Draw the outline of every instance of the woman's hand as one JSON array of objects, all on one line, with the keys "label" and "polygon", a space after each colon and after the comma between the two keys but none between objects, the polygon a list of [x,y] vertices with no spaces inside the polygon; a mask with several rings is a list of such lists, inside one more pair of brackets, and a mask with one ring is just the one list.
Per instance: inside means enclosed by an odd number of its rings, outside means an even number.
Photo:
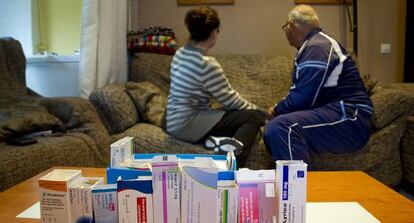
[{"label": "woman's hand", "polygon": [[274,111],[274,107],[272,106],[268,108],[267,119],[270,120],[274,118],[275,116],[276,118],[276,112]]}]

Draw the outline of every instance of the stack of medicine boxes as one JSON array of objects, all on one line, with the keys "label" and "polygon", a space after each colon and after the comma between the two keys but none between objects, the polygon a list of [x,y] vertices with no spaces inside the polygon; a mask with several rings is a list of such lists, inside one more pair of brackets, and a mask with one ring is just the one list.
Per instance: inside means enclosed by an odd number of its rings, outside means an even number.
[{"label": "stack of medicine boxes", "polygon": [[133,141],[131,137],[113,144],[112,153],[112,166],[107,169],[108,183],[118,183],[118,192],[119,222],[144,222],[167,223],[172,222],[191,223],[195,222],[238,223],[247,223],[254,222],[273,223],[280,222],[301,223],[305,222],[306,200],[306,171],[307,165],[301,161],[278,161],[276,175],[274,170],[253,170],[243,169],[236,171],[236,162],[233,153],[226,155],[202,155],[180,154],[173,155],[149,154],[133,154],[132,159],[117,157],[117,154],[132,154]]},{"label": "stack of medicine boxes", "polygon": [[[125,138],[111,145],[111,166],[107,168],[107,183],[117,185],[118,211],[118,222],[154,222],[158,223],[175,222],[189,223],[194,222],[213,222],[212,215],[224,222],[237,222],[237,187],[235,181],[236,160],[232,152],[226,155],[180,154],[132,154],[133,138]],[[233,221],[226,220],[233,219]]]},{"label": "stack of medicine boxes", "polygon": [[195,222],[204,223],[248,223],[253,222],[262,223],[304,223],[306,207],[306,164],[301,161],[276,161],[277,170],[275,175],[275,170],[253,170],[243,169],[236,171],[236,162],[233,152],[226,155],[178,154],[133,154],[133,137],[125,137],[111,145],[111,166],[107,168],[107,184],[102,184],[102,178],[83,178],[79,170],[55,170],[39,180],[41,199],[41,212],[42,222],[83,222],[110,223],[114,222],[131,223],[191,223]]}]

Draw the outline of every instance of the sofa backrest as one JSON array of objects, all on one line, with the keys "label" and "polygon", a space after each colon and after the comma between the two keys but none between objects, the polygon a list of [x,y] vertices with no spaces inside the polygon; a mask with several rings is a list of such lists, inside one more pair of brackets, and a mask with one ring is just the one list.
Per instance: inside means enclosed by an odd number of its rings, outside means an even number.
[{"label": "sofa backrest", "polygon": [[[261,107],[266,108],[273,105],[284,97],[287,93],[291,84],[291,73],[292,63],[289,57],[279,56],[247,55],[235,54],[221,54],[219,55],[213,55],[219,62],[222,66],[224,71],[232,86],[245,98]],[[172,56],[144,53],[139,53],[134,56],[131,66],[131,70],[129,80],[135,82],[148,81],[159,87],[168,93],[170,78],[170,65],[172,60]]]},{"label": "sofa backrest", "polygon": [[21,46],[19,42],[12,38],[5,37],[0,39],[0,97],[15,96],[26,96],[28,93],[26,86],[25,76],[26,64],[26,60]]},{"label": "sofa backrest", "polygon": [[159,54],[145,53],[138,53],[134,55],[131,65],[129,77],[129,81],[138,82],[148,81],[152,83],[160,88],[164,90],[168,93],[170,80],[170,65],[172,60],[172,56]]},{"label": "sofa backrest", "polygon": [[234,89],[235,89],[246,99],[261,107],[266,108],[273,105],[284,97],[287,93],[291,84],[291,61],[288,57],[279,56],[247,55],[227,54],[229,55],[215,55],[215,57],[221,64],[226,75]]}]

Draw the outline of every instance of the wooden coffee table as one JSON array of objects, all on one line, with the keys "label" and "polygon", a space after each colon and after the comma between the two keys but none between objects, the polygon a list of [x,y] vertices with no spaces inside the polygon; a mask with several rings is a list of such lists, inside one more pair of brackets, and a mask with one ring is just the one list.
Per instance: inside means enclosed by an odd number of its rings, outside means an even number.
[{"label": "wooden coffee table", "polygon": [[[383,223],[414,223],[414,203],[388,187],[384,185],[362,172],[356,171],[350,172],[309,172],[308,177],[308,201],[313,202],[344,202],[355,201],[359,203],[380,221]],[[37,179],[53,169],[52,168],[29,179],[15,186],[4,192],[0,193],[0,222],[40,222],[39,220],[25,219],[17,219],[15,216],[34,204],[39,200],[38,191]],[[101,168],[82,168],[72,167],[69,169],[81,169],[84,176],[105,176],[105,169]]]}]

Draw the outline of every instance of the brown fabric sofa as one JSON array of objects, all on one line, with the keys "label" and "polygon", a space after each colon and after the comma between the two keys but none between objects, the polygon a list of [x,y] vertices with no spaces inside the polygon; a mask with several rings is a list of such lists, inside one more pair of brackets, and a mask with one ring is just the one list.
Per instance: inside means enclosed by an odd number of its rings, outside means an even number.
[{"label": "brown fabric sofa", "polygon": [[[407,123],[407,127],[402,137],[401,144],[401,153],[402,169],[403,179],[405,180],[404,185],[407,183],[407,188],[414,188],[414,114],[408,118]],[[392,84],[385,87],[391,89],[397,89],[408,97],[414,97],[414,83],[406,83],[402,84],[401,83],[397,84]],[[412,106],[411,109],[414,109]]]},{"label": "brown fabric sofa", "polygon": [[[406,128],[406,120],[414,105],[414,98],[401,92],[398,87],[388,88],[376,87],[371,97],[374,105],[374,114],[373,118],[374,128],[372,136],[367,145],[358,152],[344,155],[330,154],[320,154],[311,156],[311,164],[315,170],[362,170],[384,183],[388,185],[397,185],[401,181],[402,173],[400,155],[400,144],[401,138]],[[177,140],[167,134],[164,129],[143,120],[135,108],[133,101],[127,91],[124,84],[106,86],[92,93],[90,100],[100,112],[100,116],[114,141],[124,136],[135,136],[135,144],[137,152],[184,153],[209,153],[200,145],[196,145]],[[285,96],[291,84],[290,73],[292,65],[290,58],[278,56],[250,55],[215,55],[216,59],[220,62],[232,86],[245,98],[266,109]],[[168,94],[169,84],[169,70],[172,56],[141,53],[135,55],[132,60],[130,76],[130,82],[150,82]],[[262,139],[262,134],[258,134],[256,142],[246,163],[247,167],[254,169],[269,168],[273,163],[266,149]]]},{"label": "brown fabric sofa", "polygon": [[414,116],[411,116],[408,120],[407,126],[407,130],[405,132],[402,139],[402,144],[401,153],[402,163],[403,177],[406,181],[412,185],[414,185]]},{"label": "brown fabric sofa", "polygon": [[[11,38],[0,38],[0,192],[53,166],[84,166],[89,167],[106,166],[109,161],[109,134],[101,122],[93,105],[87,100],[73,97],[51,98],[40,97],[26,87],[25,76],[26,60],[19,42]],[[10,145],[5,143],[9,138],[43,130],[55,130],[53,134],[48,136],[36,137],[37,143],[23,146]],[[52,125],[49,124],[52,119]]]}]

